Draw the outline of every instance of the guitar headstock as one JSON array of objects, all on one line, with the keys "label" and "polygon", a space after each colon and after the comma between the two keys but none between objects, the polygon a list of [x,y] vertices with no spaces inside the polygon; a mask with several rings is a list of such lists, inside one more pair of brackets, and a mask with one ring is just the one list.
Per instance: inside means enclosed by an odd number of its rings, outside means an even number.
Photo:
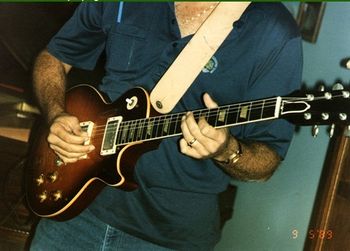
[{"label": "guitar headstock", "polygon": [[344,89],[340,84],[336,84],[331,91],[322,90],[309,92],[296,92],[286,97],[282,98],[280,117],[285,119],[297,125],[328,125],[333,124],[350,125],[350,91]]}]

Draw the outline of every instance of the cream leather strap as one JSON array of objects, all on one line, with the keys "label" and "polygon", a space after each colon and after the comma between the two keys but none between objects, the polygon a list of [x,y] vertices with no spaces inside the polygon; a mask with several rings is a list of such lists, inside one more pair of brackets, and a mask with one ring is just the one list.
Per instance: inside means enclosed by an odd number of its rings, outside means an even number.
[{"label": "cream leather strap", "polygon": [[199,28],[195,34],[186,46],[181,52],[170,67],[163,76],[152,91],[150,96],[152,106],[160,113],[167,113],[171,111],[198,75],[203,68],[214,54],[224,40],[233,29],[233,23],[238,20],[250,2],[220,2],[211,14]]}]

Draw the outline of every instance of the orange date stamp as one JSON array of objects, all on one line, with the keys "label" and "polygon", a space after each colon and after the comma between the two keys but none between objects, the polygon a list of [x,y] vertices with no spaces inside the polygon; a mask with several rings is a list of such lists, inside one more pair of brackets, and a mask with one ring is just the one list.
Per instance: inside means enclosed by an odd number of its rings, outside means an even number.
[{"label": "orange date stamp", "polygon": [[333,238],[333,231],[329,229],[309,229],[308,234],[308,238],[311,239],[324,239],[329,240]]},{"label": "orange date stamp", "polygon": [[[307,234],[307,238],[312,240],[317,239],[321,239],[330,240],[333,238],[334,234],[332,230],[328,229],[309,229]],[[295,229],[293,229],[292,232],[292,239],[297,239],[299,236],[299,231]]]}]

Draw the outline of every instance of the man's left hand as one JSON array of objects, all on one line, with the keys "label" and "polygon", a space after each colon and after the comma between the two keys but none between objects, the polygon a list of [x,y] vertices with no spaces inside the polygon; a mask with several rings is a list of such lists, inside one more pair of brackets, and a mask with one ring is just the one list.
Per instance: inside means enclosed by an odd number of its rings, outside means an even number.
[{"label": "man's left hand", "polygon": [[[201,117],[197,123],[193,115],[193,113],[189,112],[182,119],[181,127],[183,135],[183,137],[180,141],[180,149],[182,153],[193,158],[198,159],[205,159],[215,157],[221,154],[225,149],[227,145],[230,135],[228,129],[226,128],[217,129],[212,126],[208,124],[204,117]],[[219,107],[207,93],[202,97],[207,108],[214,108]]]}]

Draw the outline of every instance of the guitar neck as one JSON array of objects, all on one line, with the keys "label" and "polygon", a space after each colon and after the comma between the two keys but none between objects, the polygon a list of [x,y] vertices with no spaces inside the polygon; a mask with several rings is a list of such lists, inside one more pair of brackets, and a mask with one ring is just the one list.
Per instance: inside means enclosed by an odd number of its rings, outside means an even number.
[{"label": "guitar neck", "polygon": [[[280,113],[281,97],[272,98],[223,106],[217,107],[219,108],[197,110],[193,111],[194,118],[198,121],[199,118],[204,117],[211,126],[218,128],[228,127],[273,119],[277,119]],[[183,112],[181,113],[169,114],[136,120],[124,121],[120,124],[116,141],[116,145],[122,145],[139,141],[146,141],[160,139],[174,136],[181,135],[181,119],[187,112]]]}]

